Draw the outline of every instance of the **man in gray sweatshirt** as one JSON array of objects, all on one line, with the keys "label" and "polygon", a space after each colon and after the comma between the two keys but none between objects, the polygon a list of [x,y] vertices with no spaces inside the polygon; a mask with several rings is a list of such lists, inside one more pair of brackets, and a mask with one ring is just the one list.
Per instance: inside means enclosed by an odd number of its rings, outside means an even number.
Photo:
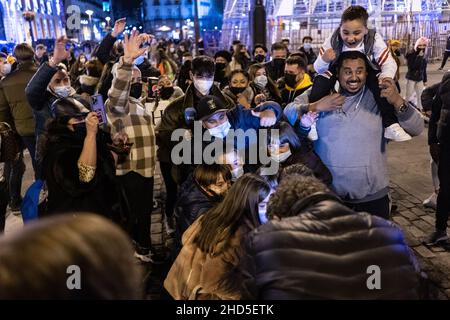
[{"label": "man in gray sweatshirt", "polygon": [[[383,128],[381,115],[371,91],[365,86],[369,65],[365,55],[356,51],[349,51],[341,54],[337,62],[340,90],[339,94],[335,93],[315,103],[308,104],[307,91],[284,109],[284,113],[291,124],[295,125],[300,115],[309,111],[320,112],[319,118],[316,125],[318,137],[314,144],[315,151],[332,173],[333,179],[332,188],[345,202],[349,207],[356,211],[364,211],[389,219],[389,180],[387,172],[386,145],[387,141],[383,136]],[[395,107],[400,126],[412,136],[418,135],[423,131],[424,123],[418,111],[401,98],[392,79],[383,79],[382,84],[381,96],[387,98],[388,102]]]}]

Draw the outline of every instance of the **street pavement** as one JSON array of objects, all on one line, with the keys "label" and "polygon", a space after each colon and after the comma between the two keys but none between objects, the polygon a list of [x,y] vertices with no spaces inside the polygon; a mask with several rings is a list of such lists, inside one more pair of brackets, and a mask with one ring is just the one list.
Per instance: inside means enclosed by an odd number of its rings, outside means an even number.
[{"label": "street pavement", "polygon": [[[421,238],[433,231],[434,221],[434,210],[423,208],[422,201],[430,195],[433,191],[430,169],[430,158],[427,143],[427,132],[426,130],[419,136],[414,138],[410,141],[399,143],[390,143],[388,147],[388,154],[389,172],[391,183],[391,189],[393,201],[397,208],[393,213],[393,221],[403,229],[408,243],[415,253],[423,270],[427,274],[430,296],[435,299],[450,299],[450,246],[428,247],[421,244]],[[159,285],[162,285],[163,275],[167,270],[167,266],[149,267],[148,279],[155,285],[148,286],[148,297],[155,298],[165,297],[161,294]],[[16,232],[21,229],[23,224],[20,216],[9,214],[6,223],[6,233]],[[441,81],[443,72],[437,70],[439,64],[429,64],[428,69],[428,84],[430,85]],[[33,177],[29,155],[25,154],[27,170],[24,177],[23,186],[23,195],[32,181]],[[401,87],[404,94],[406,81],[404,79],[406,69],[403,65],[401,69]]]}]

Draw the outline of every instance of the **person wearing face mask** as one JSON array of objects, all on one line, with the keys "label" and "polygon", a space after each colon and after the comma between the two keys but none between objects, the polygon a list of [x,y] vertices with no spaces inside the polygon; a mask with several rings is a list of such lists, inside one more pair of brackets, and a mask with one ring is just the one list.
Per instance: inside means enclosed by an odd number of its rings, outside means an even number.
[{"label": "person wearing face mask", "polygon": [[417,101],[416,105],[419,110],[423,111],[421,100],[420,98],[422,94],[423,88],[427,86],[427,57],[426,50],[429,40],[425,37],[420,37],[416,42],[413,50],[407,53],[405,57],[407,61],[408,70],[405,76],[407,80],[406,87],[406,94],[405,99],[411,102],[414,91],[416,93]]},{"label": "person wearing face mask", "polygon": [[296,97],[300,95],[311,87],[313,83],[312,83],[310,75],[306,71],[307,66],[306,61],[303,57],[297,55],[293,55],[286,60],[285,69],[284,80],[285,86],[281,91],[282,105],[285,106],[290,103],[293,102]]},{"label": "person wearing face mask", "polygon": [[231,55],[228,51],[222,50],[217,52],[214,56],[215,62],[215,69],[214,82],[218,83],[218,84],[221,89],[225,88],[228,84],[229,77],[231,72],[230,66],[229,65],[232,59]]},{"label": "person wearing face mask", "polygon": [[[279,136],[277,140],[274,140],[269,134],[268,141],[268,152],[272,160],[278,162],[282,168],[295,164],[300,164],[304,165],[311,170],[316,178],[317,178],[330,187],[332,180],[331,173],[314,151],[312,147],[303,139],[301,140],[289,123],[281,121],[275,128],[279,130]],[[301,126],[306,130],[311,127],[311,123],[305,116],[301,122]]]},{"label": "person wearing face mask", "polygon": [[[55,46],[52,58],[49,61],[42,64],[26,86],[25,91],[27,99],[33,111],[35,122],[36,146],[40,146],[40,140],[46,131],[45,126],[46,121],[52,117],[51,107],[54,101],[60,98],[68,97],[72,98],[82,105],[89,106],[89,102],[79,95],[76,92],[71,86],[70,78],[65,67],[61,62],[70,54],[66,47],[67,39],[63,36],[55,40]],[[39,148],[36,147],[35,155],[38,168],[38,177],[39,175],[39,163],[42,159]]]},{"label": "person wearing face mask", "polygon": [[[250,85],[249,79],[249,75],[246,71],[242,70],[235,70],[230,73],[229,80],[229,85],[223,89],[223,93],[229,97],[233,100],[235,104],[239,104],[243,106],[248,109],[256,107],[255,97],[254,90]],[[265,97],[259,97],[258,103],[265,101]]]},{"label": "person wearing face mask", "polygon": [[242,243],[249,232],[258,227],[261,223],[259,219],[259,205],[265,201],[271,190],[269,185],[259,176],[252,174],[245,174],[233,184],[222,201],[217,205],[198,217],[184,233],[182,239],[183,245],[164,282],[164,287],[173,298],[177,300],[195,299],[202,300],[239,300],[241,296],[240,287],[243,284],[234,280],[235,272],[231,272],[239,265],[244,250]]},{"label": "person wearing face mask", "polygon": [[315,73],[314,67],[313,65],[316,59],[317,59],[317,55],[316,54],[312,48],[312,43],[313,39],[309,36],[305,36],[302,40],[302,46],[299,48],[299,52],[303,53],[306,56],[307,60],[307,68],[308,72],[312,77]]},{"label": "person wearing face mask", "polygon": [[272,60],[264,64],[268,75],[273,81],[277,82],[279,78],[283,77],[284,73],[285,61],[287,57],[287,48],[282,42],[277,42],[272,45],[271,50],[271,54]]},{"label": "person wearing face mask", "polygon": [[[14,49],[14,54],[18,63],[17,69],[13,72],[6,75],[0,82],[0,122],[6,122],[14,129],[17,134],[17,143],[21,146],[20,149],[26,147],[30,154],[35,175],[37,167],[35,157],[36,140],[35,135],[35,122],[32,110],[25,94],[25,88],[30,80],[37,71],[37,65],[34,59],[34,52],[31,46],[25,43],[20,43]],[[23,152],[22,149],[17,160],[6,162],[4,172],[9,188],[9,205],[11,210],[15,213],[19,213],[22,199],[21,193],[22,179],[26,168],[23,159]],[[12,66],[7,62],[1,66],[5,72],[5,66]]]},{"label": "person wearing face mask", "polygon": [[253,55],[254,59],[250,64],[250,66],[254,64],[260,64],[265,63],[268,50],[264,45],[260,44],[256,44],[253,51]]},{"label": "person wearing face mask", "polygon": [[131,146],[130,154],[123,163],[117,165],[116,171],[117,179],[124,191],[130,210],[129,221],[133,222],[129,226],[130,235],[136,244],[135,257],[144,262],[149,262],[153,261],[151,249],[150,234],[151,221],[150,213],[153,207],[153,191],[156,160],[155,132],[151,114],[147,113],[143,102],[146,98],[147,93],[146,88],[143,84],[140,70],[132,63],[136,58],[144,53],[146,49],[140,46],[146,40],[139,36],[139,32],[134,31],[129,36],[124,34],[124,55],[112,68],[113,79],[111,88],[108,93],[108,99],[105,104],[109,127],[112,137],[125,134],[127,141]]},{"label": "person wearing face mask", "polygon": [[[266,70],[263,64],[256,63],[250,66],[248,71],[250,82],[251,80],[250,86],[254,91],[255,99],[255,103],[258,104],[263,101],[274,101],[281,105],[282,103],[280,92],[278,88],[271,78],[267,76]],[[263,98],[264,100],[260,99]]]},{"label": "person wearing face mask", "polygon": [[179,196],[175,206],[174,214],[176,230],[176,237],[180,245],[182,235],[191,224],[202,214],[222,201],[227,191],[230,187],[232,178],[228,165],[214,164],[202,164],[197,166],[193,172],[181,186],[179,192]]},{"label": "person wearing face mask", "polygon": [[61,214],[69,212],[91,212],[102,215],[111,219],[117,223],[123,224],[123,212],[121,211],[119,187],[115,179],[115,156],[109,148],[112,143],[110,134],[99,128],[99,121],[96,114],[85,107],[72,98],[60,98],[53,103],[52,113],[52,119],[48,124],[48,129],[43,140],[43,164],[42,177],[46,182],[48,194],[45,211],[41,216],[48,215]]},{"label": "person wearing face mask", "polygon": [[185,113],[188,108],[196,108],[203,97],[207,95],[212,95],[221,101],[224,108],[228,110],[234,107],[233,101],[228,97],[222,93],[218,86],[214,85],[214,78],[215,66],[214,61],[211,57],[205,56],[199,56],[192,60],[191,66],[190,77],[192,82],[186,90],[185,95],[169,104],[161,118],[161,122],[157,129],[156,141],[158,146],[158,159],[162,166],[161,168],[165,167],[169,175],[172,171],[174,178],[179,186],[187,177],[182,166],[172,166],[171,155],[172,148],[178,143],[170,140],[173,131],[180,128],[185,129],[190,129],[190,123],[186,122]]}]

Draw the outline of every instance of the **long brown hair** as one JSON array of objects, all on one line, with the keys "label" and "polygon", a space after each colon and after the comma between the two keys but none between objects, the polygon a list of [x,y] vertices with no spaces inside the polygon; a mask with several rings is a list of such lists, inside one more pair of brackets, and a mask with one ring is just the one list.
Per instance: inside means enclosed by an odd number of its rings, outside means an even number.
[{"label": "long brown hair", "polygon": [[[280,91],[274,82],[267,73],[266,76],[268,81],[267,86],[268,91],[274,96],[279,97],[281,97]],[[252,83],[253,82],[256,76],[256,72],[261,69],[265,68],[263,64],[258,63],[251,65],[248,69],[249,79]]]},{"label": "long brown hair", "polygon": [[254,174],[245,174],[236,181],[228,191],[223,201],[216,206],[205,213],[202,217],[200,230],[194,241],[202,251],[214,255],[219,254],[226,250],[230,241],[238,229],[241,225],[248,224],[254,228],[260,225],[258,217],[258,204],[264,200],[270,192],[270,188],[266,181],[260,177]]}]

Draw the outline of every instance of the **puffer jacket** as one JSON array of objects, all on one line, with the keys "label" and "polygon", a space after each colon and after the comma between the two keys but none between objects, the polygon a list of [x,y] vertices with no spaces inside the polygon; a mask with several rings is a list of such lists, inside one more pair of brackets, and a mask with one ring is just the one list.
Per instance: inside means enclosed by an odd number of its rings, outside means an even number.
[{"label": "puffer jacket", "polygon": [[217,203],[214,198],[210,197],[204,192],[200,188],[195,182],[191,174],[183,184],[182,184],[175,207],[174,215],[176,220],[177,238],[180,239],[186,230],[195,220],[199,216],[211,208]]},{"label": "puffer jacket", "polygon": [[[296,203],[292,208],[297,215],[276,220],[272,220],[250,233],[246,243],[246,253],[242,260],[241,268],[243,276],[244,298],[263,299],[389,299],[418,299],[420,274],[415,256],[405,242],[402,232],[394,223],[366,213],[356,213],[340,203],[332,195],[321,193],[310,196]],[[368,290],[368,283],[373,283],[369,278],[375,273],[368,268],[373,265],[378,266],[381,272],[381,289]]]},{"label": "puffer jacket", "polygon": [[25,94],[25,88],[30,80],[37,71],[37,65],[32,61],[19,64],[17,69],[5,77],[0,83],[0,121],[12,122],[17,131],[20,136],[34,136],[35,132],[35,122],[32,110]]}]

